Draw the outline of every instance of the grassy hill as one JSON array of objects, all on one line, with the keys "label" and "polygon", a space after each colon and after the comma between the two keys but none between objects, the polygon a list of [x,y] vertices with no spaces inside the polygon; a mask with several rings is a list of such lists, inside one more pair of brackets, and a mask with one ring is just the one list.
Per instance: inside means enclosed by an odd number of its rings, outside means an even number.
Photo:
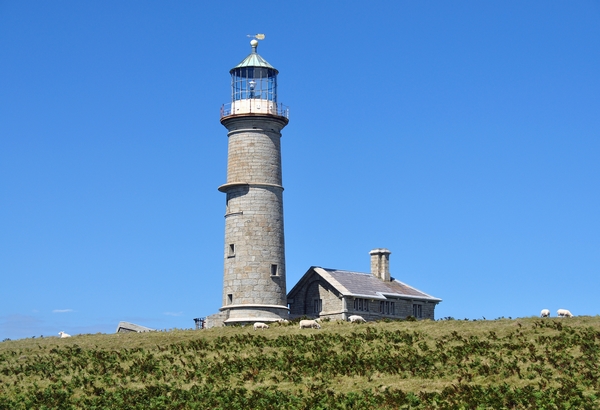
[{"label": "grassy hill", "polygon": [[0,409],[250,409],[380,409],[384,408],[497,409],[503,408],[600,409],[600,317],[591,317],[473,321],[457,320],[355,324],[336,322],[324,323],[321,330],[274,325],[269,330],[255,331],[250,327],[242,327],[145,333],[81,335],[66,339],[52,337],[0,342]]}]

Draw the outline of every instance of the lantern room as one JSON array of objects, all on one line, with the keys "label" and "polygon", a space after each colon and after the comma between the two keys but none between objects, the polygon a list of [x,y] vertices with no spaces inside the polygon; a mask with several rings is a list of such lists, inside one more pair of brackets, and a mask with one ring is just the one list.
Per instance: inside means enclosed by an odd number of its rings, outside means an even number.
[{"label": "lantern room", "polygon": [[278,71],[257,53],[258,41],[254,38],[250,43],[252,51],[245,59],[230,71],[231,77],[231,103],[223,106],[221,112],[221,117],[236,115],[259,114],[267,114],[288,117],[288,110],[280,104],[278,104],[277,87],[277,79]]}]

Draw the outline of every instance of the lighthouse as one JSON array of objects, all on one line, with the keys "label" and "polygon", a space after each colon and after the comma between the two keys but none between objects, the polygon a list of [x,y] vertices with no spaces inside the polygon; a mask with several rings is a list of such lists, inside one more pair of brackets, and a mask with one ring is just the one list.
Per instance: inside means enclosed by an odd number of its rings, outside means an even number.
[{"label": "lighthouse", "polygon": [[231,102],[222,106],[220,121],[228,132],[228,158],[226,183],[217,188],[226,195],[223,294],[222,306],[219,314],[214,315],[214,325],[220,322],[226,325],[248,323],[258,321],[271,322],[288,316],[286,293],[286,283],[281,150],[281,131],[288,124],[289,110],[278,102],[277,83],[278,71],[257,53],[258,41],[254,38],[250,43],[252,52],[230,71],[231,79]]}]

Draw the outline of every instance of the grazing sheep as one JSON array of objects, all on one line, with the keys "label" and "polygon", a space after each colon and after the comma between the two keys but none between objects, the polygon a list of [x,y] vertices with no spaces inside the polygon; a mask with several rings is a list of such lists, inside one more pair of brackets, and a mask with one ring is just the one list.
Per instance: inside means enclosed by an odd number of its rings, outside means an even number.
[{"label": "grazing sheep", "polygon": [[62,331],[61,330],[58,334],[60,335],[60,338],[67,338],[72,336]]},{"label": "grazing sheep", "polygon": [[348,318],[351,323],[365,323],[366,321],[362,316],[358,315],[352,315],[348,317]]},{"label": "grazing sheep", "polygon": [[550,316],[550,312],[549,309],[543,309],[541,312],[541,317],[548,317]]},{"label": "grazing sheep", "polygon": [[572,313],[569,310],[565,309],[558,309],[557,314],[560,317],[573,317]]},{"label": "grazing sheep", "polygon": [[280,324],[285,325],[283,324],[287,324],[290,322],[286,319],[278,319],[278,321],[276,321]]},{"label": "grazing sheep", "polygon": [[315,320],[302,320],[299,322],[300,328],[299,326],[300,329],[309,328],[313,328],[320,329],[321,327],[317,321]]},{"label": "grazing sheep", "polygon": [[257,322],[255,323],[254,324],[254,330],[261,329],[268,329],[269,327],[270,326],[266,324],[261,322]]}]

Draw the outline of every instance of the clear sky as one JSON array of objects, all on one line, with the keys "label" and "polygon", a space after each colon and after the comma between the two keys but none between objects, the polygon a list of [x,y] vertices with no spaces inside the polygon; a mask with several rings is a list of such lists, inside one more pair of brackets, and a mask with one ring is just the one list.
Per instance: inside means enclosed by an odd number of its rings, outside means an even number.
[{"label": "clear sky", "polygon": [[279,70],[279,101],[290,107],[290,124],[283,130],[282,145],[288,291],[311,266],[369,272],[369,250],[382,246],[391,250],[391,272],[394,277],[443,300],[435,316],[473,319],[536,316],[542,308],[568,308],[576,315],[599,315],[600,261],[600,3],[596,1],[305,1],[301,2],[117,1],[0,1],[0,340],[45,335],[114,332],[120,320],[160,329],[194,327],[193,318],[218,312],[222,297],[225,195],[216,190],[226,180],[227,134],[218,117],[221,105],[230,101],[230,69],[251,53],[247,34],[266,33],[258,53]]}]

